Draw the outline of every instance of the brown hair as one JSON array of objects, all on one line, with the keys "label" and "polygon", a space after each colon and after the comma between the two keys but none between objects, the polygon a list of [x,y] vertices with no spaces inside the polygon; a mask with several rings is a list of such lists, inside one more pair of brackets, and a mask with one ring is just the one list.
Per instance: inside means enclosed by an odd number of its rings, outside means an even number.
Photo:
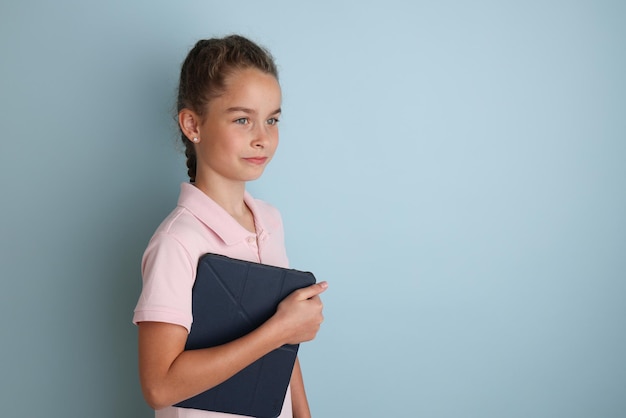
[{"label": "brown hair", "polygon": [[[198,41],[188,54],[182,65],[178,90],[177,107],[178,112],[185,108],[193,111],[201,117],[205,114],[209,100],[219,96],[224,92],[226,78],[236,71],[249,68],[253,68],[272,75],[278,80],[278,72],[272,56],[267,50],[244,37],[237,35],[232,35],[222,38],[215,38]],[[181,138],[184,145],[187,159],[188,174],[191,182],[195,181],[197,164],[194,144],[181,132]]]}]

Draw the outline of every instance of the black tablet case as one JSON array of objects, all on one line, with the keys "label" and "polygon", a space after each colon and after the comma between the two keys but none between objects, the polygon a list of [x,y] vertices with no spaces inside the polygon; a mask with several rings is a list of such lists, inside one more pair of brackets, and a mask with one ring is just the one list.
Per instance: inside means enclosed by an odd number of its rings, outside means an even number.
[{"label": "black tablet case", "polygon": [[[184,349],[190,350],[221,345],[247,334],[262,324],[274,314],[279,303],[294,290],[314,284],[316,280],[312,273],[239,260],[216,254],[207,254],[200,257],[192,297],[193,323]],[[269,353],[218,386],[175,405],[179,407],[191,408],[263,418],[274,418],[280,415],[299,345],[285,345]]]}]

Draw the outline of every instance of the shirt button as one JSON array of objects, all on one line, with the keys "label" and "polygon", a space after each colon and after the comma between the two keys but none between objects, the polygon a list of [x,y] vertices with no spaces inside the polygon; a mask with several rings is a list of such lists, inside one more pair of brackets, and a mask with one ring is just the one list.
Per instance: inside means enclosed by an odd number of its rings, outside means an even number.
[{"label": "shirt button", "polygon": [[246,237],[248,238],[246,239],[249,244],[252,244],[256,242],[256,237],[248,236],[250,237]]}]

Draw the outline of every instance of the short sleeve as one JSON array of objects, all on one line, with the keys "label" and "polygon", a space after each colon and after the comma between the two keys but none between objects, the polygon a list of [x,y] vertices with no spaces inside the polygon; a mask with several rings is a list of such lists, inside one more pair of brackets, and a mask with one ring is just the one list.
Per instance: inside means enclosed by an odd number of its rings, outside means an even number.
[{"label": "short sleeve", "polygon": [[189,331],[192,323],[192,291],[195,274],[195,266],[188,252],[180,242],[172,235],[162,232],[154,235],[144,253],[142,261],[142,272],[143,288],[132,319],[135,324],[146,321],[171,323],[183,326]]}]

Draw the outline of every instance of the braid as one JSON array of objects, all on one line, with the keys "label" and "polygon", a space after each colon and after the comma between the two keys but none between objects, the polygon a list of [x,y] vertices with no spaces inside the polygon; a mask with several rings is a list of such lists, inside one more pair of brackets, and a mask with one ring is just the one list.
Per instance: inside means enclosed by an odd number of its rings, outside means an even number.
[{"label": "braid", "polygon": [[182,133],[181,137],[185,147],[186,164],[188,169],[188,174],[191,183],[195,183],[196,175],[197,159],[194,146],[192,142]]}]

